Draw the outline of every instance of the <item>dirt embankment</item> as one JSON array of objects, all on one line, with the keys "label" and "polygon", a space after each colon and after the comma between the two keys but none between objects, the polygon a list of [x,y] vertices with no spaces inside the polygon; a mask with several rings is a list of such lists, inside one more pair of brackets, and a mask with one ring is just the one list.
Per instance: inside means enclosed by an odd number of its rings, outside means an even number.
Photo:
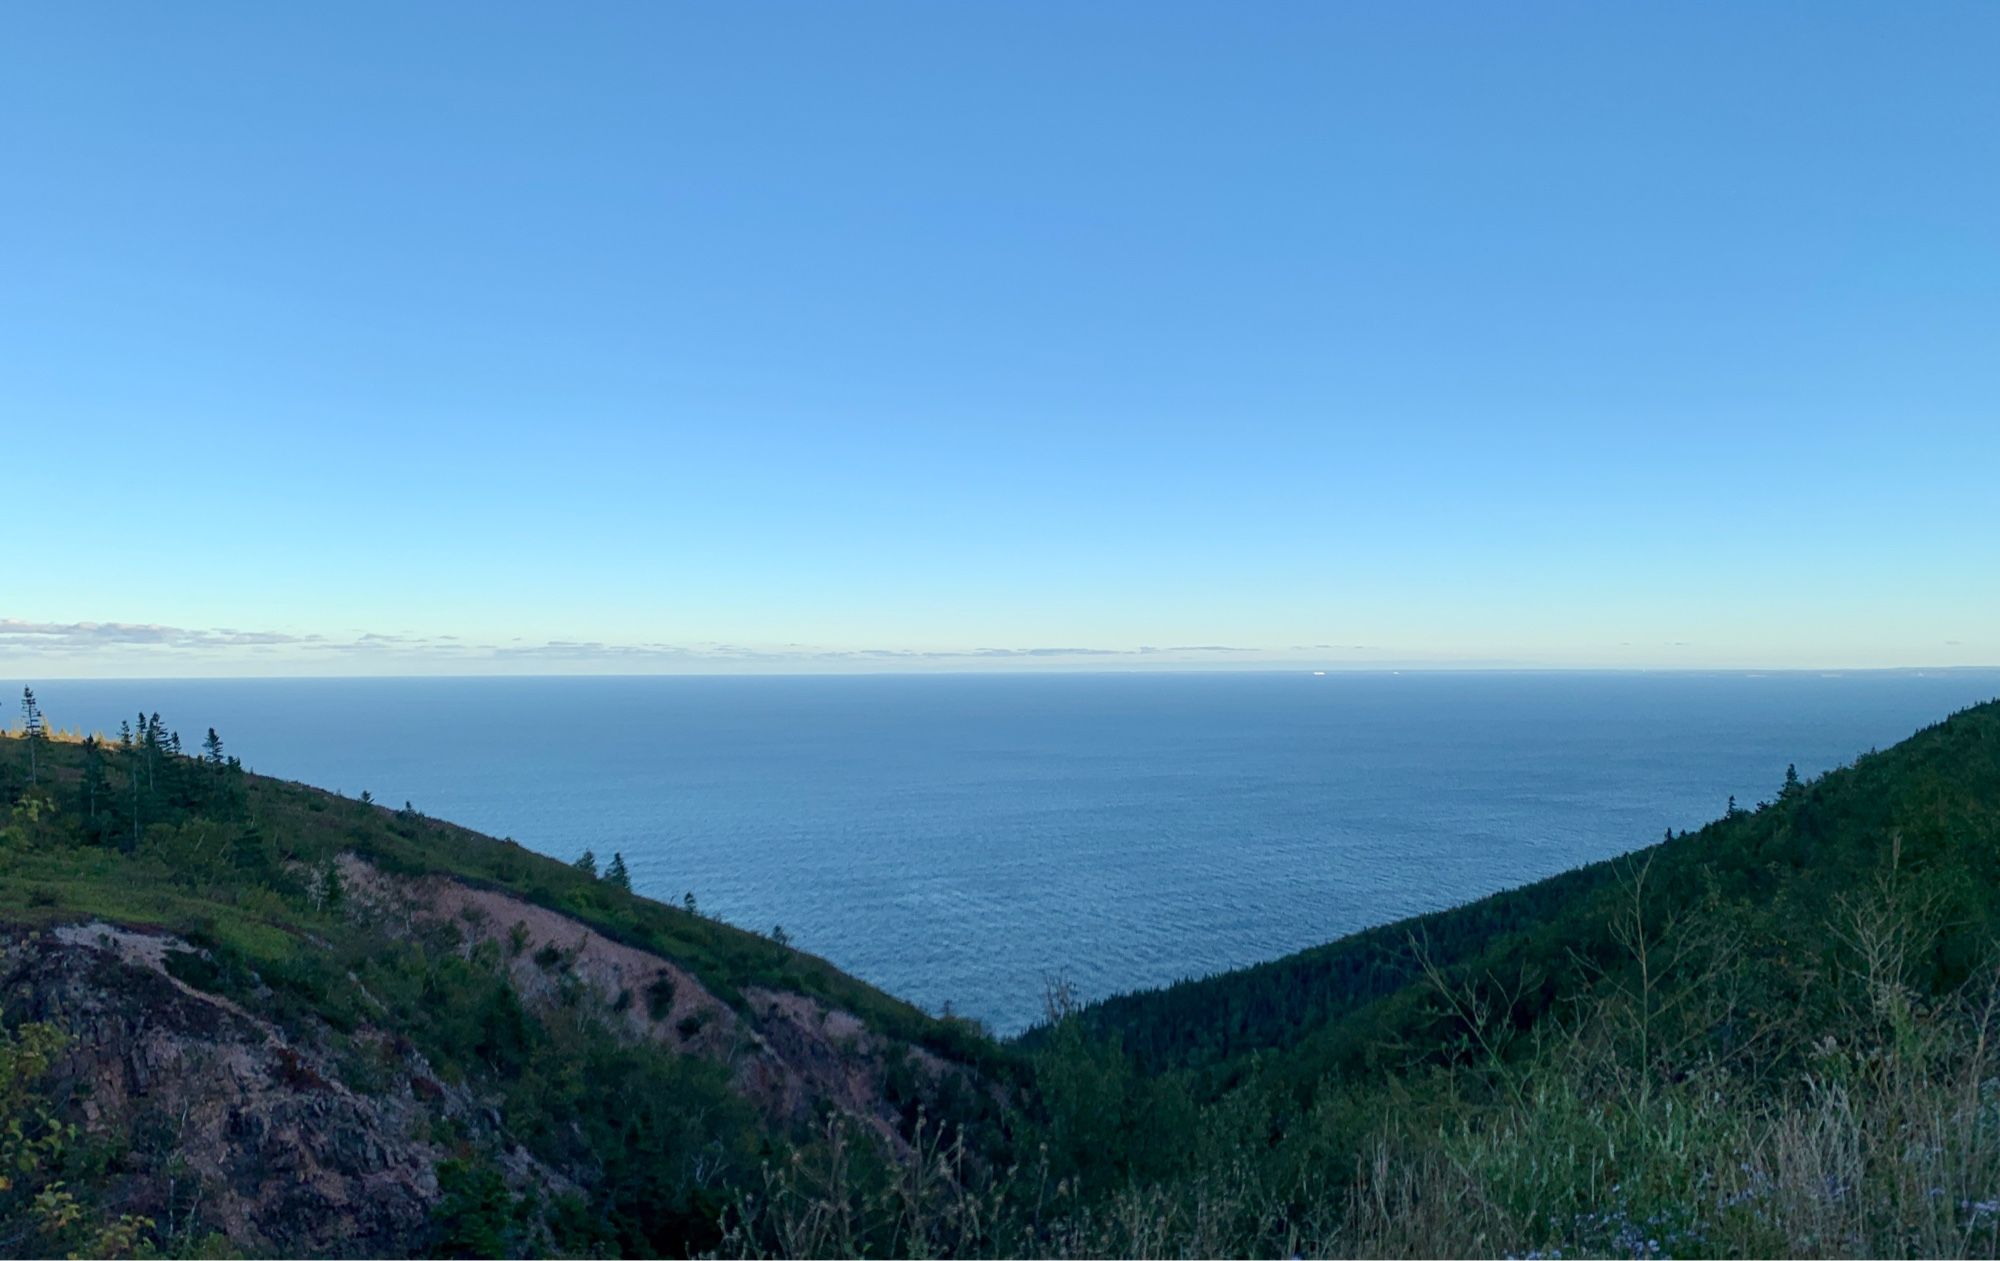
[{"label": "dirt embankment", "polygon": [[474,888],[439,875],[413,879],[391,876],[350,853],[340,860],[343,884],[362,913],[379,917],[390,929],[414,932],[427,923],[448,922],[458,930],[468,954],[482,942],[497,944],[518,992],[530,1003],[553,1004],[565,985],[582,984],[625,1035],[724,1064],[738,1090],[781,1124],[805,1121],[823,1104],[863,1124],[900,1150],[904,1146],[893,1125],[896,1109],[885,1096],[890,1061],[903,1059],[931,1085],[962,1069],[923,1049],[888,1042],[854,1015],[798,993],[748,988],[741,1011],[718,998],[688,970],[661,956],[612,940],[576,919],[498,891]]}]

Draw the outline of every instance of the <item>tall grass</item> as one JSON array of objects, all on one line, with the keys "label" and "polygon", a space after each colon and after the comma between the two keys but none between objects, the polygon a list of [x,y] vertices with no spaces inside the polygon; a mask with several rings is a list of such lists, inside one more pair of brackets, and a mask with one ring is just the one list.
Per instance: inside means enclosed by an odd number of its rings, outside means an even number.
[{"label": "tall grass", "polygon": [[[1898,885],[1893,862],[1876,887],[1825,908],[1839,951],[1831,960],[1796,961],[1789,1006],[1758,1006],[1776,961],[1748,954],[1733,916],[1710,907],[1669,922],[1647,922],[1643,867],[1630,874],[1630,909],[1614,933],[1628,958],[1604,970],[1570,1010],[1524,1034],[1505,1028],[1505,1003],[1431,972],[1437,1003],[1460,1022],[1466,1054],[1384,1081],[1324,1082],[1302,1120],[1253,1079],[1153,1138],[1168,1150],[1154,1168],[1095,1183],[1061,1138],[1075,1118],[1046,1113],[1016,1135],[1002,1162],[987,1163],[959,1137],[919,1143],[870,1177],[857,1175],[854,1143],[836,1134],[769,1175],[764,1192],[740,1211],[724,1248],[734,1255],[1193,1256],[1990,1256],[2000,1253],[2000,1071],[1994,1062],[2000,979],[1991,971],[1951,994],[1925,995],[1911,978],[1943,930],[1932,901]],[[1041,1055],[1039,1084],[1084,1077],[1104,1088],[1086,1094],[1097,1121],[1117,1107],[1099,1047],[1056,1036]]]}]

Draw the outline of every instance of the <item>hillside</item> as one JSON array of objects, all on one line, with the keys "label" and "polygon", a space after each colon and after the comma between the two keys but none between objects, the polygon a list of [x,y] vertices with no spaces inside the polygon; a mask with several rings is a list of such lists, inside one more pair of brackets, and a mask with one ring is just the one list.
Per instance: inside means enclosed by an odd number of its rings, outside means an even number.
[{"label": "hillside", "polygon": [[1628,855],[1458,908],[1375,929],[1270,963],[1094,1005],[1024,1039],[1031,1050],[1071,1043],[1124,1049],[1097,1085],[1131,1133],[1114,1147],[1148,1152],[1172,1141],[1150,1118],[1164,1112],[1203,1135],[1193,1154],[1147,1176],[1163,1187],[1163,1215],[1189,1233],[1229,1205],[1232,1224],[1206,1241],[1217,1250],[1479,1255],[1561,1252],[1590,1255],[1992,1255],[2000,1246],[2000,1068],[1991,1049],[2000,1010],[2000,703],[1987,702],[1809,783],[1786,772],[1770,801]]},{"label": "hillside", "polygon": [[[997,1107],[1006,1065],[995,1046],[965,1024],[936,1020],[794,949],[677,907],[659,906],[574,867],[421,815],[248,774],[229,758],[176,756],[177,739],[145,720],[126,746],[49,739],[0,741],[0,971],[5,1025],[18,1031],[0,1057],[0,1100],[38,1122],[37,1094],[76,1135],[23,1157],[40,1172],[0,1185],[0,1251],[105,1250],[133,1240],[88,1233],[131,1218],[140,1239],[170,1251],[223,1245],[251,1253],[482,1251],[673,1254],[720,1243],[722,1205],[777,1152],[837,1119],[892,1153],[908,1150],[918,1115],[980,1117]],[[34,1196],[60,1183],[89,1209],[37,1209]]]},{"label": "hillside", "polygon": [[1529,976],[1534,982],[1508,1007],[1511,1023],[1525,1030],[1630,953],[1618,927],[1637,913],[1655,925],[1698,911],[1731,919],[1748,935],[1744,946],[1787,957],[1810,954],[1816,967],[1831,969],[1838,936],[1824,915],[1831,900],[1864,889],[1895,861],[1905,881],[1921,884],[1950,930],[1931,944],[1919,983],[1937,993],[1963,982],[1991,958],[2000,916],[2000,705],[1987,703],[1807,785],[1792,777],[1775,784],[1773,801],[1627,855],[1437,913],[1379,927],[1261,965],[1097,1004],[1083,1018],[1098,1033],[1114,1033],[1146,1069],[1225,1068],[1259,1052],[1283,1048],[1287,1056],[1348,1070],[1366,1062],[1387,1041],[1424,1043],[1432,1031],[1409,1023],[1409,1005],[1428,964],[1453,980]]},{"label": "hillside", "polygon": [[2000,987],[2000,706],[1989,702],[1809,783],[1775,776],[1773,800],[1614,861],[1243,970],[1080,1008],[1053,994],[1054,1021],[1005,1046],[961,1022],[936,1020],[780,943],[632,895],[601,878],[433,819],[246,774],[224,758],[180,758],[141,731],[128,748],[0,740],[0,976],[0,1109],[25,1125],[0,1156],[23,1174],[0,1187],[0,1251],[742,1255],[1522,1255],[1991,1255],[2000,1250],[2000,1070],[1991,1048]]}]

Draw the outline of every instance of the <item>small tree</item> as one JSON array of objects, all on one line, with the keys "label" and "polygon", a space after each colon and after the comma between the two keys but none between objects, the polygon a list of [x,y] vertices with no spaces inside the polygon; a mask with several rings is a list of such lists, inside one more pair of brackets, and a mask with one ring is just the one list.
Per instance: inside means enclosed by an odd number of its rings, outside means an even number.
[{"label": "small tree", "polygon": [[96,836],[98,817],[98,804],[100,796],[109,796],[109,782],[104,770],[100,742],[93,734],[82,741],[83,766],[79,789],[80,801],[94,840]]},{"label": "small tree", "polygon": [[204,759],[211,765],[219,767],[224,764],[223,743],[215,729],[210,727],[203,742],[205,752]]},{"label": "small tree", "polygon": [[141,744],[145,754],[146,772],[146,790],[149,795],[153,792],[158,761],[165,744],[165,735],[160,716],[157,712],[148,716],[141,713]]},{"label": "small tree", "polygon": [[38,783],[38,750],[46,735],[43,718],[32,689],[24,686],[22,705],[24,718],[23,733],[29,751],[30,773],[30,784]]},{"label": "small tree", "polygon": [[621,853],[615,852],[613,858],[605,872],[604,879],[613,886],[629,892],[632,886],[629,871]]},{"label": "small tree", "polygon": [[231,861],[240,869],[251,870],[260,870],[268,865],[269,855],[265,840],[253,821],[245,824],[235,838],[230,848]]},{"label": "small tree", "polygon": [[575,869],[593,878],[598,877],[597,862],[593,851],[587,848],[572,864]]},{"label": "small tree", "polygon": [[772,941],[779,946],[789,948],[791,939],[781,924],[773,926],[771,934]]},{"label": "small tree", "polygon": [[129,768],[127,777],[130,785],[132,800],[132,836],[131,849],[136,852],[142,835],[141,779],[136,766]]},{"label": "small tree", "polygon": [[697,901],[694,894],[691,890],[684,893],[683,907],[688,915],[699,915]]},{"label": "small tree", "polygon": [[53,1023],[0,1026],[0,1171],[0,1223],[5,1223],[5,1244],[12,1255],[131,1255],[141,1243],[148,1220],[124,1214],[110,1219],[93,1212],[62,1175],[81,1153],[77,1128],[65,1122],[55,1101],[61,1094],[50,1079],[71,1039]]},{"label": "small tree", "polygon": [[1797,772],[1795,764],[1788,764],[1784,780],[1780,792],[1780,800],[1789,800],[1803,793],[1803,785]]}]

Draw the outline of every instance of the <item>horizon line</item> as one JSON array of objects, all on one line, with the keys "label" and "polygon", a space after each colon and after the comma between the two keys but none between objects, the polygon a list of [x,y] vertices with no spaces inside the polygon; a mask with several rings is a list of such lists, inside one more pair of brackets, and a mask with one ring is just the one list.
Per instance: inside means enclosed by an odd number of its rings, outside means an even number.
[{"label": "horizon line", "polygon": [[16,675],[12,680],[29,686],[67,683],[222,682],[306,682],[582,680],[855,678],[859,679],[955,677],[1128,677],[1290,675],[1313,677],[1421,674],[1510,674],[1837,675],[1911,673],[2000,673],[2000,663],[1935,665],[1663,665],[1353,665],[1318,667],[1311,665],[1248,665],[1232,668],[1049,668],[853,670],[666,671],[639,672],[580,671],[561,673],[220,674],[105,675]]}]

